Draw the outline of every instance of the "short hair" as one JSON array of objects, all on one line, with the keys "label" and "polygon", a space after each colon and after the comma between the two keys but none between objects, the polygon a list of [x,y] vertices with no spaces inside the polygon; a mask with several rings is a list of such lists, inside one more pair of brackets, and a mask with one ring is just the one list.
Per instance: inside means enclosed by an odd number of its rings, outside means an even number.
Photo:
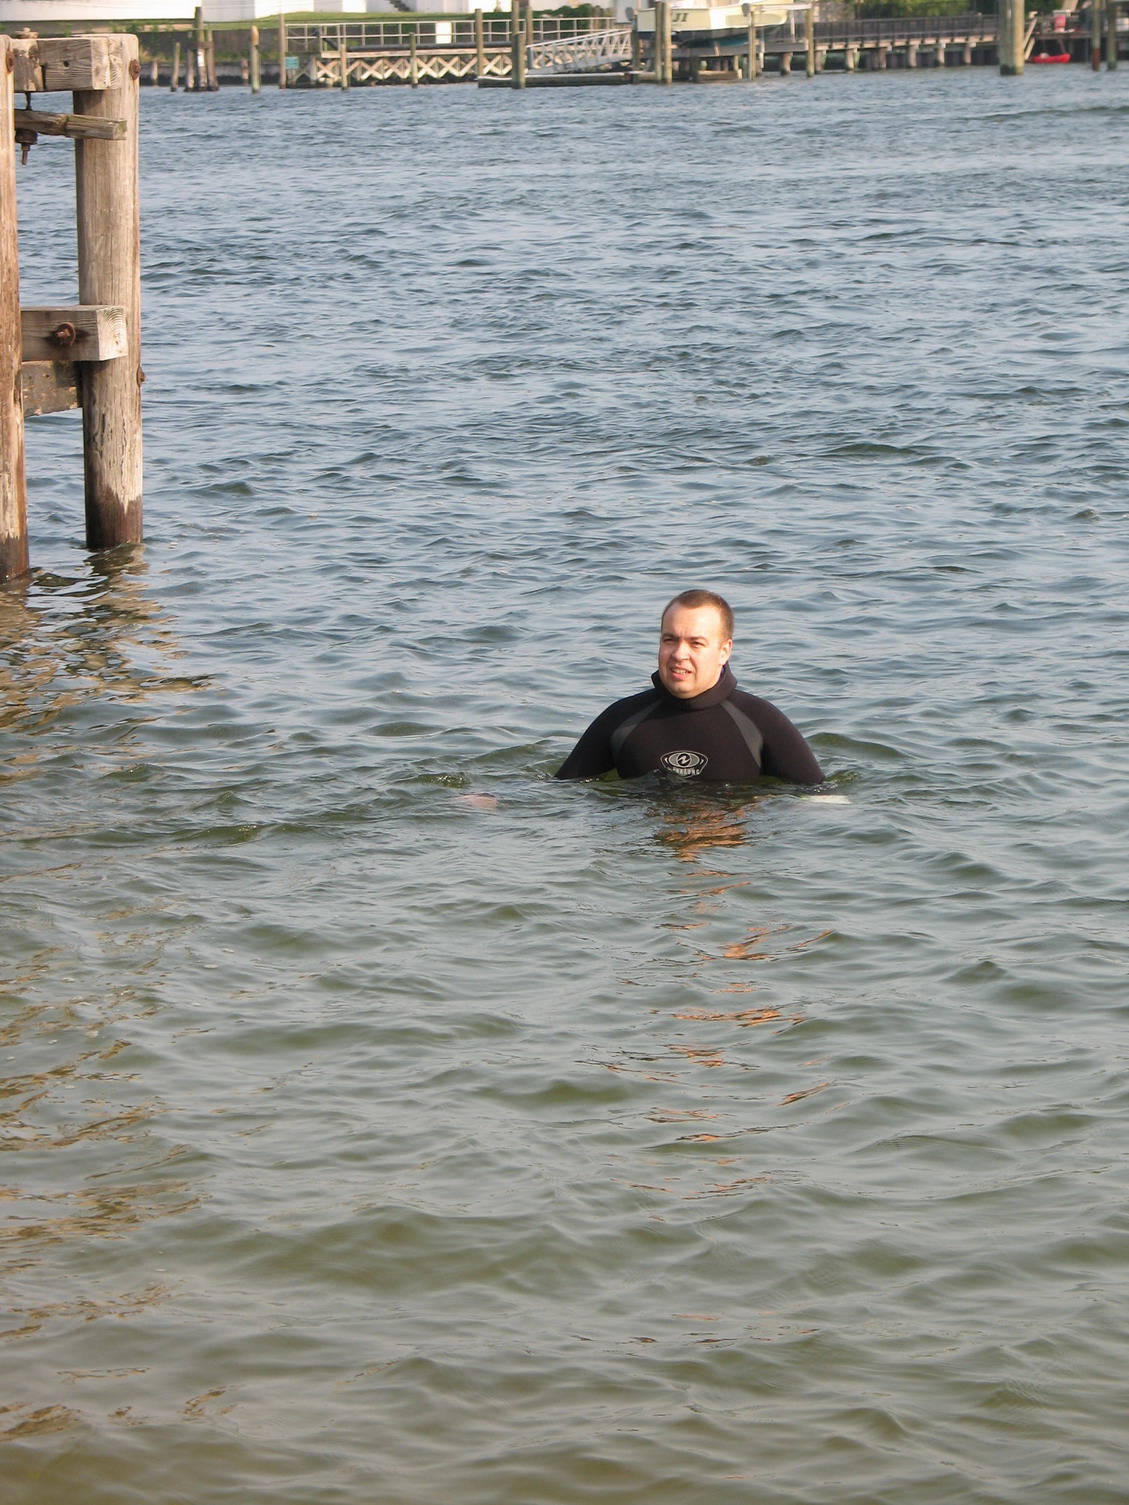
[{"label": "short hair", "polygon": [[681,606],[691,609],[710,607],[716,609],[720,617],[723,640],[732,640],[734,635],[734,619],[732,610],[727,601],[717,593],[699,589],[692,589],[683,592],[671,599],[664,608],[660,619],[660,623],[672,608]]}]

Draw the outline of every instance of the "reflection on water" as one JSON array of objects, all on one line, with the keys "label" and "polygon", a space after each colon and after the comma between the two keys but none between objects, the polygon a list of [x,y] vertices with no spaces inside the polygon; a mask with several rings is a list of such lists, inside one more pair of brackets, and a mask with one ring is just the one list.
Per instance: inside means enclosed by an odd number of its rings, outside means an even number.
[{"label": "reflection on water", "polygon": [[[109,696],[123,704],[142,703],[158,693],[179,693],[206,685],[206,676],[187,677],[171,674],[170,665],[184,654],[176,641],[170,614],[158,605],[147,587],[148,566],[143,546],[125,546],[90,556],[87,569],[69,577],[38,570],[0,591],[0,729],[32,733],[65,711]],[[38,743],[3,759],[0,780],[19,777],[40,753]]]}]

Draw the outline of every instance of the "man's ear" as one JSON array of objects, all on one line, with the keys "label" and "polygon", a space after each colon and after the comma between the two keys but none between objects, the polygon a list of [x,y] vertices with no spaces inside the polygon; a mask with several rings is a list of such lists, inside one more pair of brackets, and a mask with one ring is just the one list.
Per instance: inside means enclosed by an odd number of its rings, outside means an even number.
[{"label": "man's ear", "polygon": [[733,645],[732,640],[728,640],[721,645],[720,656],[721,663],[724,664],[728,661],[731,655]]}]

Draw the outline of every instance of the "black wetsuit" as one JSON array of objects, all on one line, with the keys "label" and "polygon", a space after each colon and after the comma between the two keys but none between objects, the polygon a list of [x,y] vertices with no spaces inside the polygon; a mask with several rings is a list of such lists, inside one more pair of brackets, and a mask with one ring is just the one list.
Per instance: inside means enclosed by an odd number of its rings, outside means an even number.
[{"label": "black wetsuit", "polygon": [[657,772],[715,781],[748,782],[765,774],[803,784],[821,783],[823,772],[800,731],[772,703],[741,691],[727,664],[714,688],[693,698],[681,699],[668,692],[656,673],[652,678],[654,689],[618,701],[602,713],[587,730],[555,776],[561,779],[591,779],[615,769],[625,779]]}]

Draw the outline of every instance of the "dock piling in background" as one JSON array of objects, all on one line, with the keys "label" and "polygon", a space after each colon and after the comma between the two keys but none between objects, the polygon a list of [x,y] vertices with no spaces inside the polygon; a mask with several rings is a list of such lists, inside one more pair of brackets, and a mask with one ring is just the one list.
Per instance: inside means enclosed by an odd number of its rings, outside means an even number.
[{"label": "dock piling in background", "polygon": [[[21,389],[22,354],[16,190],[16,142],[12,129],[0,130],[0,581],[26,574],[29,567],[27,529],[23,407]],[[14,107],[12,40],[0,35],[0,117],[10,121]]]},{"label": "dock piling in background", "polygon": [[814,11],[810,4],[804,13],[804,30],[806,61],[806,75],[809,79],[814,76],[817,70],[814,25]]},{"label": "dock piling in background", "polygon": [[483,10],[479,8],[474,11],[474,40],[476,56],[476,75],[480,77],[485,75],[486,67],[484,28]]},{"label": "dock piling in background", "polygon": [[252,24],[250,28],[250,88],[252,94],[259,94],[261,90],[261,67],[260,34],[257,24]]},{"label": "dock piling in background", "polygon": [[122,35],[105,38],[118,62],[116,83],[110,88],[74,91],[75,110],[85,115],[126,122],[123,140],[78,139],[75,146],[79,300],[82,305],[111,305],[124,310],[126,353],[120,358],[88,362],[82,381],[86,526],[87,547],[98,550],[142,539],[142,466],[140,332],[140,225],[138,163],[139,67],[137,37]]},{"label": "dock piling in background", "polygon": [[1000,74],[1004,76],[1017,76],[1023,74],[1026,37],[1024,0],[999,0],[999,14],[998,50]]},{"label": "dock piling in background", "polygon": [[280,90],[285,90],[287,86],[287,62],[288,44],[287,25],[285,12],[280,10],[278,14],[278,55],[279,77],[278,86]]}]

